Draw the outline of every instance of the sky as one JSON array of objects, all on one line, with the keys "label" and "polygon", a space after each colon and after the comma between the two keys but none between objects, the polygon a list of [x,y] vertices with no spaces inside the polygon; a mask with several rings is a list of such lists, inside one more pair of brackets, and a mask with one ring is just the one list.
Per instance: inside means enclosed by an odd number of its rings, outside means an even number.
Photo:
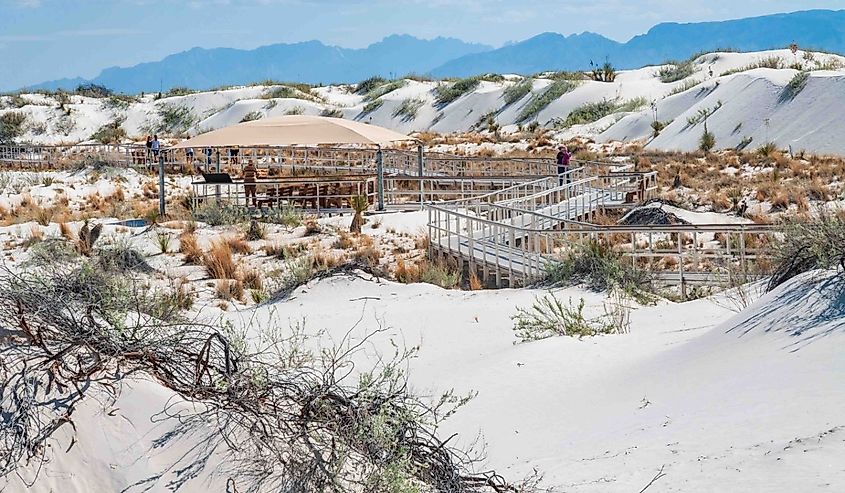
[{"label": "sky", "polygon": [[814,8],[845,9],[845,0],[491,0],[89,0],[0,0],[0,90],[13,90],[23,86],[66,77],[94,77],[104,68],[153,61],[193,47],[227,47],[249,49],[268,44],[318,40],[328,44],[352,48],[364,47],[391,34],[408,34],[427,39],[443,36],[498,46],[550,31],[567,35],[589,31],[623,42],[661,22],[693,22],[731,19]]}]

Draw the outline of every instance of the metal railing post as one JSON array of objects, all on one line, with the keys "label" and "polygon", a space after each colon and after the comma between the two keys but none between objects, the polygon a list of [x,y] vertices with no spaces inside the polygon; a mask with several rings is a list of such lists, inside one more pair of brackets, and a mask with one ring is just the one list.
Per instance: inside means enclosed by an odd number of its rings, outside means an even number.
[{"label": "metal railing post", "polygon": [[378,210],[382,212],[385,208],[384,199],[384,179],[383,158],[383,154],[380,145],[376,153],[377,178],[378,182],[377,184],[378,190]]},{"label": "metal railing post", "polygon": [[165,169],[164,171],[165,163],[164,165],[165,160],[163,155],[159,155],[159,217],[164,217],[166,213],[165,186]]},{"label": "metal railing post", "polygon": [[423,175],[424,177],[424,150],[422,145],[419,145],[417,149],[417,158],[418,174],[420,181],[419,185],[420,193],[420,207],[422,208],[425,201],[424,182]]}]

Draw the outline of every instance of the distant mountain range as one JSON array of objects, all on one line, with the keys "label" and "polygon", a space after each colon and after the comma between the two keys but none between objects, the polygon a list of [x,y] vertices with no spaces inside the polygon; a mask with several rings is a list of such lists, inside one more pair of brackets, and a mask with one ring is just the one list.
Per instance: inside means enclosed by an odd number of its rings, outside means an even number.
[{"label": "distant mountain range", "polygon": [[251,50],[196,48],[169,56],[160,61],[144,63],[128,68],[115,67],[106,69],[94,79],[64,79],[36,85],[27,89],[73,89],[79,84],[92,82],[123,93],[150,92],[183,86],[194,89],[205,89],[222,85],[245,84],[269,79],[317,84],[353,83],[374,75],[397,77],[411,73],[426,74],[438,77],[463,77],[487,73],[507,73],[530,74],[552,70],[586,70],[592,62],[601,64],[607,59],[619,69],[634,68],[660,63],[668,59],[684,59],[696,52],[727,48],[743,51],[754,51],[785,47],[794,42],[803,48],[845,53],[845,10],[811,10],[726,21],[681,24],[662,23],[624,44],[590,32],[566,36],[555,33],[546,33],[498,49],[451,38],[420,39],[407,35],[392,35],[363,49],[350,49],[326,45],[318,41],[270,45]]}]

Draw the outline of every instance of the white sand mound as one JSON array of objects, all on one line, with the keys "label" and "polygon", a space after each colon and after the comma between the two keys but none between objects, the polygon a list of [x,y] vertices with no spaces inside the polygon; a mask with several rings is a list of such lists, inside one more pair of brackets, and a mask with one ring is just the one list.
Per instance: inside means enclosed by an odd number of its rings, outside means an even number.
[{"label": "white sand mound", "polygon": [[[354,92],[354,86],[343,85],[314,88],[311,95],[290,98],[263,99],[270,87],[249,86],[155,99],[149,94],[122,107],[94,98],[71,96],[69,104],[62,105],[58,98],[26,93],[14,101],[11,96],[0,96],[0,113],[16,111],[28,115],[21,140],[43,143],[76,142],[87,140],[104,124],[118,120],[131,138],[142,136],[160,127],[166,109],[186,111],[182,118],[171,111],[169,125],[192,134],[239,123],[243,120],[295,113],[314,114],[331,113],[391,128],[404,133],[429,130],[444,133],[487,129],[486,121],[491,115],[503,131],[512,132],[532,121],[554,129],[559,140],[578,136],[598,137],[599,141],[649,141],[654,115],[650,104],[655,103],[659,122],[673,122],[647,146],[657,149],[696,150],[704,124],[687,125],[688,118],[722,104],[708,119],[708,128],[715,134],[717,148],[734,147],[750,138],[753,148],[771,141],[782,147],[813,152],[845,154],[845,122],[838,112],[845,96],[845,57],[821,53],[772,50],[748,53],[715,53],[703,55],[690,63],[685,77],[673,82],[661,82],[658,66],[620,72],[612,84],[587,80],[548,104],[526,121],[520,121],[521,114],[554,83],[549,75],[531,80],[531,92],[509,105],[505,104],[504,92],[522,79],[516,75],[484,81],[446,106],[436,104],[435,87],[449,82],[405,80],[403,86],[379,97],[382,104],[373,110],[372,101]],[[585,124],[563,128],[559,124],[578,108],[610,100],[618,106],[615,112]],[[800,70],[810,70],[806,87],[792,98],[781,98],[784,89]],[[416,111],[399,112],[403,105]],[[762,65],[782,68],[753,68]]]},{"label": "white sand mound", "polygon": [[[375,339],[369,354],[391,350],[390,340],[423,346],[409,373],[418,391],[476,390],[480,394],[448,421],[443,433],[460,432],[463,443],[471,442],[480,430],[489,445],[489,464],[514,477],[536,467],[545,472],[549,483],[568,491],[639,491],[662,466],[665,474],[650,490],[656,491],[838,491],[845,487],[845,404],[843,343],[845,334],[845,280],[822,272],[792,280],[733,317],[729,310],[709,300],[637,308],[632,315],[632,334],[584,339],[554,338],[515,346],[509,316],[540,292],[523,290],[469,292],[447,291],[427,285],[408,285],[343,278],[328,279],[297,290],[287,302],[226,315],[236,323],[297,320],[304,316],[310,331],[327,330],[326,339],[339,338],[362,317],[359,335],[381,325],[392,328]],[[206,470],[194,471],[168,467],[190,444],[201,443],[201,437],[191,437],[173,449],[154,446],[172,424],[149,421],[171,396],[152,383],[136,382],[126,389],[112,417],[91,400],[76,417],[79,442],[66,454],[66,435],[49,452],[51,459],[31,491],[115,491],[148,478],[148,491],[167,491],[171,482],[193,477],[180,492],[210,491],[221,486]],[[589,312],[601,312],[602,295],[575,289],[559,290],[558,297],[586,298]],[[11,492],[22,488],[18,479],[12,479]]]}]

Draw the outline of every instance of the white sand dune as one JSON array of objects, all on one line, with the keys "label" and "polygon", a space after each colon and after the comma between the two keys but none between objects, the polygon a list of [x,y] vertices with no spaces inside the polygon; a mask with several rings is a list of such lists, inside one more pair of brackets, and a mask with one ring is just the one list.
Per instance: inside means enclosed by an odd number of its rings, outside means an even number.
[{"label": "white sand dune", "polygon": [[[369,354],[391,350],[390,340],[423,346],[409,373],[414,387],[424,394],[455,388],[458,392],[478,391],[478,396],[447,421],[442,433],[461,432],[460,440],[469,444],[480,431],[488,444],[488,463],[511,476],[520,476],[535,467],[546,473],[547,483],[566,491],[639,491],[662,467],[665,474],[650,491],[841,491],[845,484],[845,389],[841,386],[845,372],[845,303],[842,277],[818,271],[789,282],[735,316],[724,301],[700,300],[682,304],[663,303],[634,310],[631,334],[584,339],[558,338],[515,345],[509,317],[541,291],[511,290],[473,292],[447,291],[427,285],[408,285],[344,278],[330,278],[297,290],[289,301],[224,315],[237,324],[298,321],[303,316],[310,331],[327,330],[326,340],[341,338],[359,319],[363,321],[353,334],[360,336],[380,325],[391,329],[375,338]],[[147,478],[149,491],[168,491],[168,484],[195,473],[180,491],[193,492],[222,490],[221,479],[208,470],[184,472],[169,465],[203,437],[190,437],[170,447],[155,447],[156,441],[174,425],[150,421],[172,396],[151,382],[129,381],[112,417],[90,400],[76,417],[79,442],[66,454],[67,437],[58,439],[49,454],[51,459],[30,491],[117,491]],[[557,293],[559,297],[585,298],[590,312],[600,311],[603,295],[568,288]],[[11,492],[22,488],[17,479],[12,479]],[[125,491],[146,491],[139,486]]]},{"label": "white sand dune", "polygon": [[[518,119],[533,97],[542,94],[553,81],[542,78],[533,79],[531,92],[515,103],[506,106],[503,95],[507,88],[519,82],[519,76],[508,76],[502,81],[482,81],[476,88],[446,106],[437,106],[433,90],[440,82],[406,80],[404,86],[380,97],[382,105],[365,114],[368,101],[347,85],[315,88],[312,99],[284,98],[262,99],[268,87],[252,86],[155,99],[149,94],[123,109],[111,107],[103,100],[74,95],[63,110],[55,98],[36,94],[22,96],[28,104],[15,109],[10,96],[0,97],[0,114],[17,110],[28,115],[29,122],[23,140],[45,143],[86,141],[104,124],[119,118],[130,137],[141,137],[160,125],[162,108],[183,108],[190,116],[189,134],[240,123],[246,117],[271,117],[291,113],[318,114],[337,111],[345,118],[357,119],[404,132],[429,131],[447,133],[486,129],[484,122],[490,114],[505,132],[532,121],[551,127],[585,104],[611,100],[621,103],[635,100],[644,104],[632,113],[616,112],[592,123],[556,129],[558,139],[580,136],[595,137],[600,141],[641,141],[656,149],[696,150],[704,125],[687,126],[687,120],[701,109],[712,109],[721,103],[721,107],[708,118],[708,127],[715,135],[718,148],[734,147],[750,138],[753,147],[772,141],[779,146],[819,153],[845,154],[845,121],[837,111],[845,94],[845,58],[835,55],[800,52],[794,55],[788,49],[747,53],[716,53],[699,56],[693,63],[691,76],[666,84],[658,78],[659,66],[620,72],[613,83],[587,81],[547,105],[527,122]],[[782,93],[799,69],[811,70],[805,86],[793,99],[782,99]],[[649,142],[654,115],[650,106],[654,102],[658,120],[670,123],[657,138]],[[422,101],[414,116],[397,114],[397,109],[406,101]],[[752,69],[755,64],[774,58],[779,59],[780,69]],[[670,94],[694,83],[698,84],[678,94]]]}]

